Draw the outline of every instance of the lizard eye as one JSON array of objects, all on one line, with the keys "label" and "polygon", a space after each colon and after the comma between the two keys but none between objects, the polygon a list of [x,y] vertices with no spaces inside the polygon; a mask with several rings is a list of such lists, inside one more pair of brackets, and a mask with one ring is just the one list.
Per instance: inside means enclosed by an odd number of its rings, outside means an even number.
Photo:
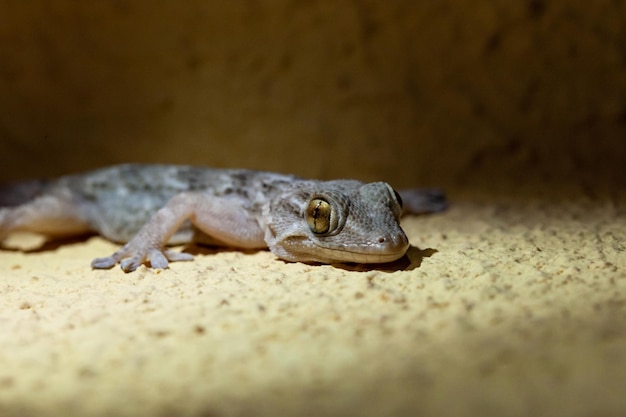
[{"label": "lizard eye", "polygon": [[331,228],[333,218],[332,213],[332,208],[329,202],[320,198],[314,198],[308,204],[305,215],[307,222],[312,232],[316,234],[324,234],[329,232]]}]

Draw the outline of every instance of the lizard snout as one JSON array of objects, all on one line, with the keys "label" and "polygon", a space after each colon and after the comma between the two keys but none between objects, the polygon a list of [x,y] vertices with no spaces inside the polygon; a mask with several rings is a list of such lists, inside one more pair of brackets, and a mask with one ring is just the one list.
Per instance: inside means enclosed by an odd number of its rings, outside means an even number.
[{"label": "lizard snout", "polygon": [[405,233],[400,228],[396,233],[383,235],[379,236],[375,244],[372,245],[370,253],[372,260],[367,259],[367,263],[389,262],[397,259],[403,256],[409,248],[409,241]]}]

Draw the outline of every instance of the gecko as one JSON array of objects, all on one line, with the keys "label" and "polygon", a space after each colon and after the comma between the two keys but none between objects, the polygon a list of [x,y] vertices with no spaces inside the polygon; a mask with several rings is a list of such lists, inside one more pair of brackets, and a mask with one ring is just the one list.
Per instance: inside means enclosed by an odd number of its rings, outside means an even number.
[{"label": "gecko", "polygon": [[68,175],[49,180],[24,181],[0,186],[0,243],[14,231],[36,232],[51,239],[94,232],[109,240],[123,245],[110,256],[94,259],[90,266],[95,269],[109,269],[119,264],[124,272],[130,272],[145,264],[155,268],[168,268],[169,262],[193,260],[192,254],[169,249],[173,245],[193,242],[251,250],[267,248],[279,258],[286,261],[330,264],[343,263],[385,263],[394,261],[404,256],[409,247],[408,238],[400,226],[401,213],[432,213],[444,210],[448,204],[442,191],[435,189],[413,189],[396,191],[386,182],[366,183],[349,179],[327,181],[304,179],[294,175],[239,169],[220,169],[183,165],[136,164],[131,163],[102,168],[80,174]]}]

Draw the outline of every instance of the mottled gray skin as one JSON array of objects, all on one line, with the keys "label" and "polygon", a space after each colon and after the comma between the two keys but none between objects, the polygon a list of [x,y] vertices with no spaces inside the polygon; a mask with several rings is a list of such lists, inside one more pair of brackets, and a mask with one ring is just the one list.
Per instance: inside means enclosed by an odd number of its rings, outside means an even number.
[{"label": "mottled gray skin", "polygon": [[[268,248],[281,259],[292,261],[332,263],[339,262],[377,263],[390,262],[403,256],[410,243],[399,225],[402,203],[399,196],[388,184],[380,182],[367,184],[352,180],[320,181],[302,179],[295,176],[245,170],[224,170],[187,166],[126,164],[48,181],[31,181],[0,187],[0,242],[13,231],[22,230],[35,232],[54,237],[96,232],[110,240],[127,243],[111,256],[96,259],[91,263],[93,268],[109,268],[118,263],[128,273],[147,261],[154,268],[166,268],[169,261],[191,260],[191,255],[165,249],[166,245],[195,241],[247,249]],[[442,211],[447,206],[442,194],[435,190],[407,190],[400,193],[406,202],[404,210],[413,213]],[[331,225],[327,230],[316,230],[312,224]],[[308,206],[316,208],[314,212],[307,213]],[[318,209],[320,203],[327,210]]]}]

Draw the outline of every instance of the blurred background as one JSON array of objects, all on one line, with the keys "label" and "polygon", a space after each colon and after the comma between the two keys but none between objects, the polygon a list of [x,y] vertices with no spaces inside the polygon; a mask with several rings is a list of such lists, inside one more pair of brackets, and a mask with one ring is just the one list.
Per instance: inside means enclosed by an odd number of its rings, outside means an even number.
[{"label": "blurred background", "polygon": [[133,0],[86,1],[0,0],[0,181],[34,177],[48,177],[121,162],[160,162],[271,170],[319,178],[351,177],[366,180],[387,180],[395,186],[442,186],[454,192],[525,193],[545,192],[586,193],[623,190],[626,183],[626,2],[607,0],[425,0],[353,1],[263,0]]}]

